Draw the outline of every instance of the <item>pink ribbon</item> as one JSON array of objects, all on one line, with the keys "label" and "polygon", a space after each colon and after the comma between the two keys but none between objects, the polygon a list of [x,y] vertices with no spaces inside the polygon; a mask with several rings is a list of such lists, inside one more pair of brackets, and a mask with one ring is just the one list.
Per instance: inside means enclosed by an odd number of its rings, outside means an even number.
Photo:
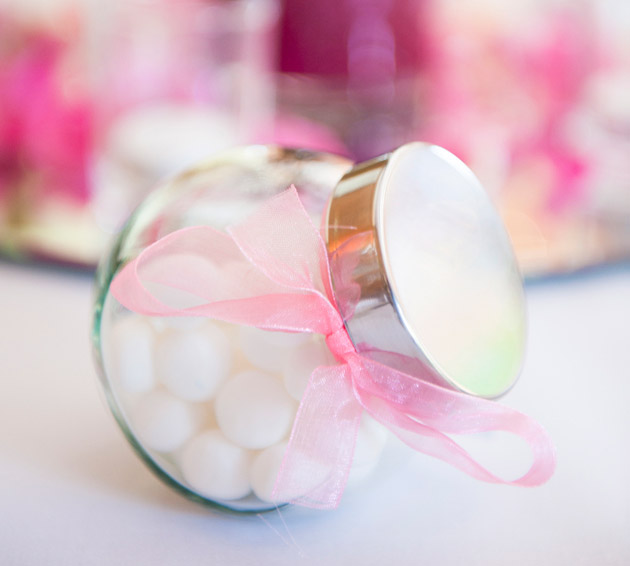
[{"label": "pink ribbon", "polygon": [[[152,244],[120,271],[111,284],[111,293],[126,308],[148,316],[201,316],[275,331],[321,333],[339,365],[318,367],[314,370],[300,404],[274,490],[275,499],[323,509],[336,508],[344,491],[352,461],[360,418],[364,409],[412,448],[445,461],[482,481],[534,487],[550,479],[555,467],[555,449],[545,430],[529,417],[501,405],[435,385],[420,376],[407,374],[358,353],[347,333],[333,297],[327,253],[323,239],[305,211],[294,187],[267,200],[256,213],[224,233],[205,226],[187,228],[171,233]],[[506,431],[524,438],[534,454],[529,471],[515,481],[503,481],[479,464],[447,434],[469,434],[489,431]],[[197,297],[199,305],[181,309],[160,302],[154,291],[162,285]]]}]

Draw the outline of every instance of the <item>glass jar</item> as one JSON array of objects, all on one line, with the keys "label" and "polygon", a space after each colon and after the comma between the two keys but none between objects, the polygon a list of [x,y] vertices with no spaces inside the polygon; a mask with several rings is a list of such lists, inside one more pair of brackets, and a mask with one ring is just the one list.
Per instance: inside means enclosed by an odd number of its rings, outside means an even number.
[{"label": "glass jar", "polygon": [[[100,265],[97,276],[98,296],[96,302],[93,335],[101,382],[110,408],[129,441],[139,455],[159,477],[188,497],[237,510],[257,510],[269,508],[270,504],[250,495],[249,482],[241,477],[245,497],[236,497],[240,485],[233,485],[234,492],[224,497],[205,495],[203,489],[195,488],[194,470],[187,475],[176,460],[187,455],[180,452],[185,441],[199,428],[212,428],[214,407],[206,398],[214,396],[212,379],[191,392],[175,387],[184,400],[170,392],[168,370],[161,381],[155,375],[155,346],[160,341],[162,355],[178,344],[202,364],[217,363],[217,372],[245,372],[260,371],[281,373],[282,356],[298,347],[314,359],[310,364],[330,361],[322,340],[300,335],[284,335],[212,321],[146,318],[127,311],[108,293],[111,280],[124,264],[138,255],[140,251],[167,234],[186,226],[205,224],[221,229],[244,218],[269,197],[280,192],[293,183],[300,188],[300,195],[309,213],[319,223],[332,187],[351,165],[350,161],[336,156],[260,146],[226,153],[179,176],[154,192],[133,214],[108,255]],[[276,391],[281,410],[291,411],[284,424],[286,434],[297,406],[300,383],[290,383],[288,389],[294,395]],[[214,352],[199,343],[204,334],[209,338],[208,344],[219,344]],[[235,360],[233,345],[239,345],[247,354]],[[161,425],[168,427],[169,414],[172,418],[171,431],[159,430]],[[251,457],[234,450],[232,457]],[[234,467],[243,471],[246,463]],[[167,370],[169,361],[162,360]]]},{"label": "glass jar", "polygon": [[[185,227],[207,225],[221,230],[246,218],[271,197],[294,185],[315,226],[322,226],[329,255],[333,293],[350,339],[358,352],[399,369],[422,376],[444,386],[483,397],[495,397],[510,388],[519,371],[523,353],[524,311],[522,285],[507,236],[479,183],[461,162],[437,146],[413,143],[367,163],[355,165],[341,157],[269,146],[241,147],[216,156],[159,187],[134,212],[98,269],[93,338],[100,379],[110,408],[132,446],[148,466],[169,485],[194,500],[237,511],[256,511],[275,508],[272,492],[301,398],[314,368],[335,363],[324,336],[318,334],[275,332],[208,319],[146,316],[125,309],[111,293],[111,282],[126,264],[163,237]],[[376,466],[387,437],[387,430],[365,414],[359,427],[349,483],[358,482]],[[182,309],[199,304],[199,298],[157,286],[154,292],[162,300]]]}]

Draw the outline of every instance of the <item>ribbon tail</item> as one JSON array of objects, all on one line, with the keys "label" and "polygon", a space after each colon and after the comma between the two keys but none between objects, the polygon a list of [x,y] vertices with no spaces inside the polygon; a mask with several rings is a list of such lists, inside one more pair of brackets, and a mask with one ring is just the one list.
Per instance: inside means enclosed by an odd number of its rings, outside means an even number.
[{"label": "ribbon tail", "polygon": [[[425,382],[368,360],[351,363],[355,395],[361,406],[377,420],[386,426],[404,442],[415,450],[442,460],[475,478],[486,482],[531,487],[543,484],[553,475],[556,464],[555,448],[548,434],[540,424],[520,412],[487,400],[476,398]],[[505,480],[497,476],[476,461],[471,454],[446,434],[472,434],[490,431],[504,431],[515,435],[526,441],[532,452],[532,462],[527,472],[516,480]],[[387,387],[376,387],[382,385],[387,381]]]},{"label": "ribbon tail", "polygon": [[358,429],[363,409],[353,395],[349,366],[344,365],[319,367],[312,374],[298,411],[285,455],[278,474],[273,492],[274,501],[288,502],[312,508],[331,509],[337,508],[346,485],[353,458]]}]

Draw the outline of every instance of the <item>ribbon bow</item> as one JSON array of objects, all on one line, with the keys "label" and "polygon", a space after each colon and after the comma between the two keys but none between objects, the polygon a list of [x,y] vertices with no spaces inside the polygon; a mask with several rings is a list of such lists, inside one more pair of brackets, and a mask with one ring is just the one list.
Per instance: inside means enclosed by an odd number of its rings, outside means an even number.
[{"label": "ribbon bow", "polygon": [[[327,251],[323,240],[304,209],[294,186],[266,201],[251,217],[223,232],[204,226],[186,228],[172,233],[155,242],[121,270],[111,284],[112,295],[128,309],[148,316],[202,316],[274,331],[321,333],[339,364],[314,369],[297,412],[288,446],[274,487],[276,501],[288,501],[315,508],[334,509],[341,499],[351,466],[360,418],[364,409],[415,450],[443,460],[478,479],[489,482],[529,486],[540,485],[551,477],[555,466],[555,450],[545,430],[529,417],[493,402],[452,391],[358,353],[348,335],[332,294]],[[532,449],[533,459],[529,470],[516,481],[503,481],[478,463],[447,434],[469,434],[489,431],[507,431],[522,437]],[[197,297],[199,305],[178,309],[163,303],[151,290],[163,286]]]}]

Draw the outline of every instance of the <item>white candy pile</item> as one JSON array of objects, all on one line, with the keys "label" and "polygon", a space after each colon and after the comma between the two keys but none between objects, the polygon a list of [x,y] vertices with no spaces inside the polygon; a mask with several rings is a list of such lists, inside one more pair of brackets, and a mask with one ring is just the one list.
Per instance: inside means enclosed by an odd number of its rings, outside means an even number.
[{"label": "white candy pile", "polygon": [[[312,372],[317,366],[334,364],[334,360],[321,336],[273,332],[199,319],[152,318],[129,314],[113,323],[112,358],[108,368],[112,388],[136,438],[151,455],[166,458],[175,464],[178,480],[200,495],[215,500],[238,500],[253,492],[261,501],[269,502],[298,406]],[[387,438],[387,430],[365,415],[361,423],[350,480],[354,482],[366,476],[376,465]],[[308,473],[316,477],[317,463],[313,463]]]}]

